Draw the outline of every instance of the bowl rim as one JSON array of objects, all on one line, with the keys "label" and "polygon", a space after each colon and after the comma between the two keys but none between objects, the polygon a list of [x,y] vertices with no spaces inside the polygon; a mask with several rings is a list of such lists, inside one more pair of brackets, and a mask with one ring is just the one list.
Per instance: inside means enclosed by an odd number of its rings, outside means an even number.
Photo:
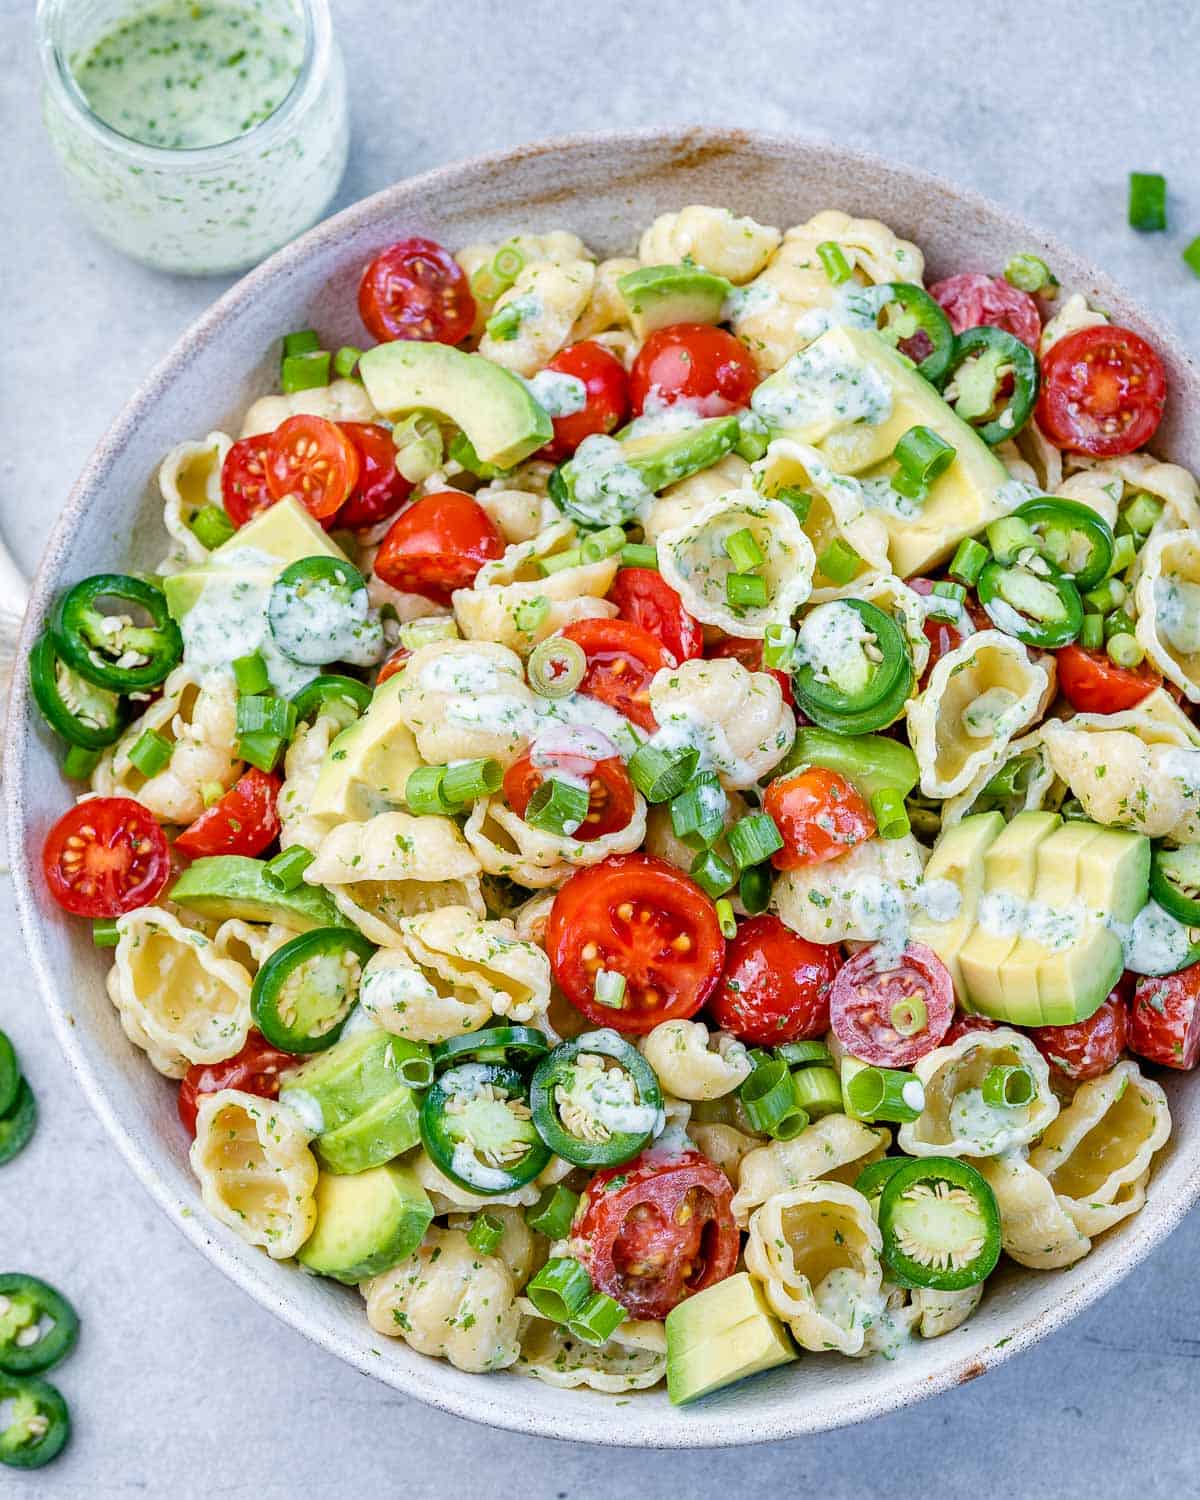
[{"label": "bowl rim", "polygon": [[[584,1402],[570,1415],[540,1406],[532,1381],[526,1402],[492,1395],[491,1382],[469,1378],[466,1389],[439,1385],[434,1371],[374,1359],[369,1350],[296,1303],[284,1300],[250,1262],[241,1262],[209,1230],[208,1221],[170,1187],[151,1157],[120,1125],[103,1082],[88,1062],[67,1003],[59,997],[47,958],[33,887],[34,871],[24,840],[25,762],[23,747],[30,725],[31,698],[27,674],[18,667],[10,689],[2,768],[6,834],[20,929],[37,986],[60,1049],[91,1108],[137,1179],[171,1221],[215,1268],[288,1326],[358,1370],[436,1409],[511,1432],[601,1445],[673,1449],[739,1446],[798,1437],[882,1416],[977,1377],[1055,1331],[1100,1298],[1129,1273],[1174,1229],[1200,1197],[1200,1150],[1172,1200],[1125,1223],[1121,1255],[988,1349],[948,1362],[932,1375],[905,1375],[902,1362],[886,1390],[841,1391],[838,1411],[815,1416],[800,1401],[787,1421],[755,1422],[754,1412],[713,1410],[705,1423],[666,1423],[659,1413],[638,1419],[636,1399],[624,1407],[619,1425],[602,1409]],[[684,153],[706,151],[734,155],[745,146],[773,153],[827,151],[856,168],[892,176],[910,188],[953,199],[964,213],[1005,218],[1032,245],[1044,246],[1048,254],[1087,265],[1093,294],[1118,298],[1138,309],[1138,320],[1175,363],[1195,368],[1178,335],[1092,263],[1008,208],[941,175],[815,135],[696,125],[573,133],[461,159],[400,180],[328,217],[238,280],[189,325],[133,392],[87,459],[52,530],[36,571],[17,649],[18,664],[26,660],[51,599],[62,554],[111,462],[136,438],[140,419],[186,363],[268,284],[305,262],[316,246],[370,225],[398,198],[470,182],[481,173],[499,173],[531,158],[652,146]]]}]

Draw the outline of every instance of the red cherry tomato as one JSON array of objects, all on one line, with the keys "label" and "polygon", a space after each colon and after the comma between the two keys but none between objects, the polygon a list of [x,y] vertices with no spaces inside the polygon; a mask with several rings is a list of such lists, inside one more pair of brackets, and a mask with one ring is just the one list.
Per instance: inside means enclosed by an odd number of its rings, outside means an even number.
[{"label": "red cherry tomato", "polygon": [[579,411],[566,416],[553,418],[554,437],[542,451],[544,456],[555,461],[561,461],[571,457],[581,442],[590,435],[611,433],[626,420],[629,410],[629,378],[621,361],[602,345],[589,341],[584,341],[561,350],[547,365],[548,370],[576,377],[584,383],[586,390],[586,405]]},{"label": "red cherry tomato", "polygon": [[359,480],[353,492],[337,513],[337,525],[351,529],[360,529],[373,526],[395,513],[408,498],[413,487],[396,469],[396,450],[388,429],[373,423],[342,422],[337,424],[357,450],[359,462]]},{"label": "red cherry tomato", "polygon": [[[545,945],[556,981],[570,1003],[594,1024],[636,1034],[647,1033],[663,1021],[691,1017],[706,1003],[720,979],[726,948],[713,903],[695,883],[673,866],[654,856],[639,853],[612,857],[572,875],[557,894],[547,924]],[[597,1002],[593,989],[600,969],[621,974],[627,980],[623,1006],[617,1009]]]},{"label": "red cherry tomato", "polygon": [[1161,683],[1161,677],[1144,665],[1133,671],[1114,664],[1105,652],[1089,651],[1072,643],[1056,652],[1058,687],[1076,712],[1111,714],[1135,707]]},{"label": "red cherry tomato", "polygon": [[252,768],[226,793],[176,838],[175,847],[192,857],[227,855],[255,856],[271,844],[279,833],[280,823],[276,803],[281,784],[279,777]]},{"label": "red cherry tomato", "polygon": [[638,727],[653,733],[658,728],[649,704],[649,687],[658,670],[677,665],[674,657],[654,635],[637,625],[621,619],[586,619],[569,624],[561,633],[582,647],[587,657],[587,668],[578,688],[579,692],[602,701],[622,714]]},{"label": "red cherry tomato", "polygon": [[457,344],[468,335],[475,321],[476,306],[465,274],[453,256],[433,240],[416,237],[398,242],[379,253],[364,269],[358,292],[358,306],[363,323],[379,343],[403,339]]},{"label": "red cherry tomato", "polygon": [[747,405],[759,378],[754,362],[746,347],[729,332],[711,325],[680,323],[660,329],[649,336],[636,357],[630,376],[630,393],[634,411],[644,413],[649,400],[651,409],[687,400],[703,416],[719,416]]},{"label": "red cherry tomato", "polygon": [[[870,1064],[903,1070],[942,1043],[954,1015],[955,996],[951,976],[935,953],[922,944],[909,943],[895,968],[876,970],[876,947],[861,950],[840,969],[834,981],[830,1000],[831,1026],[836,1037],[850,1055]],[[897,1006],[909,1006],[918,1001],[925,1007],[925,1024],[912,1035],[903,1035],[892,1025]]]},{"label": "red cherry tomato", "polygon": [[956,1015],[939,1045],[947,1046],[958,1040],[961,1036],[975,1032],[996,1030],[998,1023],[988,1017],[978,1014],[961,1013]]},{"label": "red cherry tomato", "polygon": [[771,858],[776,869],[785,870],[834,860],[875,835],[876,825],[869,807],[851,783],[835,771],[813,766],[777,779],[767,787],[763,808],[773,819],[785,844]]},{"label": "red cherry tomato", "polygon": [[424,496],[411,505],[395,521],[384,538],[374,563],[374,572],[385,582],[400,591],[418,593],[440,604],[449,604],[453,590],[470,587],[483,563],[501,557],[505,546],[487,513],[472,497],[458,490],[446,490]]},{"label": "red cherry tomato", "polygon": [[683,1300],[731,1275],[736,1268],[741,1238],[731,1212],[732,1185],[720,1167],[695,1150],[670,1155],[651,1149],[629,1163],[597,1172],[587,1187],[574,1233],[584,1246],[582,1257],[597,1288],[619,1302],[636,1319],[661,1319]]},{"label": "red cherry tomato", "polygon": [[549,755],[536,767],[527,752],[507,770],[503,783],[504,796],[517,816],[523,818],[532,794],[556,768],[575,775],[587,777],[589,782],[589,809],[584,821],[572,836],[577,840],[587,842],[616,832],[628,826],[635,807],[635,795],[632,783],[619,756],[595,762],[573,755]]},{"label": "red cherry tomato", "polygon": [[1118,1062],[1126,1044],[1128,1008],[1127,1003],[1128,984],[1122,981],[1090,1018],[1072,1024],[1031,1028],[1028,1035],[1059,1077],[1078,1082],[1096,1078],[1109,1071]]},{"label": "red cherry tomato", "polygon": [[332,517],[344,503],[359,481],[360,463],[357,448],[336,424],[316,416],[300,415],[285,419],[270,436],[265,463],[267,488],[275,501],[294,496],[318,520]]},{"label": "red cherry tomato", "polygon": [[50,893],[59,905],[72,914],[89,918],[114,918],[154,902],[171,876],[171,859],[166,837],[151,813],[138,802],[128,797],[95,797],[84,800],[68,810],[50,829],[43,848],[43,870]]},{"label": "red cherry tomato", "polygon": [[272,1047],[257,1031],[251,1031],[242,1050],[231,1058],[214,1064],[191,1066],[181,1081],[177,1104],[180,1119],[191,1135],[195,1136],[197,1115],[201,1095],[232,1089],[266,1098],[277,1098],[280,1087],[280,1073],[297,1066],[301,1059]]},{"label": "red cherry tomato", "polygon": [[720,1028],[747,1042],[767,1046],[823,1035],[829,1028],[829,994],[842,960],[839,948],[809,943],[773,915],[761,915],[739,924],[737,935],[729,942],[721,984],[708,1008]]},{"label": "red cherry tomato", "polygon": [[399,646],[392,651],[380,666],[376,680],[377,687],[402,670],[407,660],[412,654],[411,650],[404,646]]},{"label": "red cherry tomato", "polygon": [[700,623],[685,609],[679,596],[656,570],[644,568],[621,568],[609,593],[610,600],[617,605],[620,618],[638,626],[655,636],[675,658],[677,663],[703,655],[703,631]]},{"label": "red cherry tomato", "polygon": [[942,306],[956,334],[978,326],[995,326],[1003,329],[1020,339],[1036,353],[1041,335],[1041,315],[1033,297],[1013,286],[1002,277],[991,277],[981,273],[964,273],[940,281],[929,288],[930,295]]},{"label": "red cherry tomato", "polygon": [[232,445],[223,462],[221,476],[222,497],[225,510],[234,525],[240,527],[275,503],[267,484],[266,459],[271,434],[262,434],[240,440]]},{"label": "red cherry tomato", "polygon": [[[968,636],[954,624],[932,617],[927,617],[924,626],[924,633],[930,644],[930,656],[919,686],[925,686],[934,667],[943,656],[958,648]],[[994,628],[986,614],[976,602],[973,595],[968,597],[965,607],[970,619],[977,629],[982,630]],[[923,596],[931,596],[935,580],[923,577],[914,577],[905,581],[910,589]]]},{"label": "red cherry tomato", "polygon": [[[760,639],[727,637],[711,648],[707,653],[710,658],[732,658],[737,660],[750,671],[766,671],[779,683],[784,703],[795,710],[795,703],[790,675],[783,671],[772,668],[764,668],[762,664],[763,643]],[[798,722],[808,722],[802,718]]]},{"label": "red cherry tomato", "polygon": [[1042,359],[1037,421],[1045,433],[1058,447],[1095,456],[1119,456],[1133,452],[1152,437],[1162,418],[1166,397],[1166,375],[1160,358],[1148,343],[1128,329],[1105,324],[1081,329],[1057,342]]},{"label": "red cherry tomato", "polygon": [[1128,1023],[1127,1044],[1130,1050],[1145,1059],[1177,1069],[1188,1070],[1196,1066],[1200,1049],[1200,962],[1168,976],[1140,978],[1137,982]]}]

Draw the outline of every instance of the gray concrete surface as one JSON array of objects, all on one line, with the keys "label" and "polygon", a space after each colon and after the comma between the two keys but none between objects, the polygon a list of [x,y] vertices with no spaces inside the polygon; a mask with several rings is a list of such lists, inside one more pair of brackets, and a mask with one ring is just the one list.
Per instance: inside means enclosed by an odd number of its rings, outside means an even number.
[{"label": "gray concrete surface", "polygon": [[[73,1447],[58,1464],[33,1476],[0,1469],[2,1495],[228,1497],[522,1495],[534,1500],[731,1495],[738,1487],[849,1500],[870,1495],[1181,1496],[1199,1493],[1200,1217],[1194,1217],[1122,1287],[1056,1337],[981,1382],[873,1425],[788,1445],[719,1454],[616,1453],[501,1435],[428,1410],[346,1369],[256,1308],[185,1244],[132,1179],[70,1085],[23,967],[10,900],[0,880],[0,1021],[19,1046],[44,1110],[37,1143],[0,1178],[0,1264],[41,1272],[73,1296],[86,1322],[80,1349],[58,1377],[77,1419]],[[683,121],[821,132],[943,173],[1016,207],[1092,255],[1200,344],[1200,285],[1177,260],[1182,245],[1200,230],[1197,99],[1200,76],[1200,12],[1187,0],[981,5],[685,0],[595,5],[524,0],[498,7],[462,0],[332,0],[351,80],[356,142],[341,204],[438,162],[562,131]],[[31,0],[0,0],[0,307],[0,529],[26,567],[34,566],[56,509],[85,455],[141,375],[221,288],[221,283],[175,281],[132,266],[90,238],[65,204],[38,118]],[[1171,236],[1137,237],[1124,227],[1125,172],[1164,170],[1171,185]]]}]

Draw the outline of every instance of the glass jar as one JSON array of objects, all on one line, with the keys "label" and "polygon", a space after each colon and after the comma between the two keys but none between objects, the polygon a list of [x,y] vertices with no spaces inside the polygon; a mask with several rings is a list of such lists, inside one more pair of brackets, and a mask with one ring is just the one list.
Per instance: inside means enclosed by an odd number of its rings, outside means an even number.
[{"label": "glass jar", "polygon": [[333,35],[327,0],[246,0],[245,11],[255,19],[302,28],[302,57],[291,89],[265,118],[220,144],[180,148],[146,144],[114,128],[93,111],[76,75],[94,49],[124,23],[144,21],[152,4],[142,0],[38,0],[38,45],[43,66],[43,118],[65,175],[70,197],[98,234],[123,252],[157,269],[190,274],[226,273],[251,267],[317,221],[333,197],[346,166],[348,126],[343,63]]}]

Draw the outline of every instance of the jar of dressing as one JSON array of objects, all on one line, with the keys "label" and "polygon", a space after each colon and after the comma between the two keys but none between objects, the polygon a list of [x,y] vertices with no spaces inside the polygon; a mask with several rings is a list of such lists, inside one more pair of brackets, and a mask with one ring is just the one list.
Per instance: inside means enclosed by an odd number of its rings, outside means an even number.
[{"label": "jar of dressing", "polygon": [[252,266],[317,221],[337,190],[347,160],[348,126],[342,59],[332,35],[328,0],[38,0],[38,36],[44,76],[43,116],[74,201],[99,235],[132,257],[161,270],[194,274],[231,272]]}]

